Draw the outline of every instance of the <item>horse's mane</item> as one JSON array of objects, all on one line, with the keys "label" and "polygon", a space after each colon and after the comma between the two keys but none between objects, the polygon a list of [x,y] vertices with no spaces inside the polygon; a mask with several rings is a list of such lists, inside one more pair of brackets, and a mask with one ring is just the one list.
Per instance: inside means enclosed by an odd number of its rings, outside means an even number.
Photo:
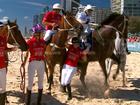
[{"label": "horse's mane", "polygon": [[106,25],[110,23],[111,21],[112,23],[112,19],[113,21],[116,17],[120,16],[120,14],[116,12],[114,12],[111,14],[101,22],[101,25]]}]

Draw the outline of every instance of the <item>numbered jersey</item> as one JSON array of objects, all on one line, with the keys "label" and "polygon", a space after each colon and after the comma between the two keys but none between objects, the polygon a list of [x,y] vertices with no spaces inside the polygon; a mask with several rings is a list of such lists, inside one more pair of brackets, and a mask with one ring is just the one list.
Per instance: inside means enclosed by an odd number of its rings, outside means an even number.
[{"label": "numbered jersey", "polygon": [[29,47],[30,56],[29,61],[36,60],[43,60],[46,58],[44,57],[45,51],[45,41],[43,39],[37,40],[33,37],[27,41],[27,43]]},{"label": "numbered jersey", "polygon": [[66,59],[65,64],[75,67],[77,66],[78,60],[82,57],[82,53],[80,52],[82,52],[80,48],[78,47],[79,48],[75,48],[73,47],[75,46],[71,45],[68,50],[67,54],[67,58]]},{"label": "numbered jersey", "polygon": [[[53,11],[49,12],[47,12],[44,16],[42,21],[44,22],[48,22],[55,23],[59,25],[61,20],[61,15]],[[47,25],[46,28],[46,30],[52,30],[52,26],[51,25]]]}]

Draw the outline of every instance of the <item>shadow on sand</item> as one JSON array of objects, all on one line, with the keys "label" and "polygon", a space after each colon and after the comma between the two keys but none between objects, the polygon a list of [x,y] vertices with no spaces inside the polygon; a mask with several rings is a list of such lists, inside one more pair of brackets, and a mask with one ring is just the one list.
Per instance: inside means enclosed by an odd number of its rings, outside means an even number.
[{"label": "shadow on sand", "polygon": [[[129,101],[140,101],[140,78],[129,78],[129,81],[127,81],[131,84],[133,84],[129,87],[118,87],[118,89],[111,89],[110,92],[110,98],[115,99],[113,98],[117,99],[121,99]],[[100,84],[103,84],[98,81],[95,81],[91,80],[93,81],[88,82],[90,81],[87,82],[88,90],[89,91],[85,90],[84,90],[83,86],[79,84],[75,84],[72,86],[76,87],[76,90],[74,90],[74,98],[75,96],[78,100],[82,100],[88,97],[89,98],[104,99],[104,93],[105,87],[102,85]]]},{"label": "shadow on sand", "polygon": [[[69,105],[65,103],[63,103],[61,102],[54,97],[49,94],[43,94],[42,99],[42,104],[40,105]],[[8,91],[7,94],[7,96],[10,96],[18,98],[18,101],[16,102],[12,102],[12,104],[16,105],[20,105],[24,104],[25,100],[25,96],[22,92],[16,91]],[[32,93],[31,101],[31,105],[36,105],[37,97],[38,94],[36,93]]]},{"label": "shadow on sand", "polygon": [[131,84],[130,88],[125,87],[127,88],[120,88],[116,90],[111,90],[111,97],[114,98],[127,100],[132,101],[140,101],[140,78],[128,78],[129,81],[127,81]]}]

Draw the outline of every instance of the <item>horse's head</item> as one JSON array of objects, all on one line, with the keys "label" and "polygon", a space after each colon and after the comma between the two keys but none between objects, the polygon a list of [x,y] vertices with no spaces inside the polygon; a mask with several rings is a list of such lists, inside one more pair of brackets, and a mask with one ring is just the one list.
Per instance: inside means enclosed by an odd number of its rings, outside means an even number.
[{"label": "horse's head", "polygon": [[17,44],[19,48],[23,51],[26,51],[28,48],[27,44],[21,33],[21,31],[20,31],[18,26],[16,22],[16,20],[13,22],[8,21],[8,23],[2,28],[5,28],[5,32],[6,34],[4,35],[7,35],[7,41],[8,43],[14,45],[12,44]]},{"label": "horse's head", "polygon": [[104,20],[101,24],[103,26],[109,29],[106,30],[110,30],[108,32],[112,31],[113,33],[118,32],[119,32],[120,36],[126,38],[127,36],[128,22],[128,17],[127,16],[123,14],[114,13],[112,14]]},{"label": "horse's head", "polygon": [[63,10],[63,14],[64,14],[62,18],[61,27],[62,28],[66,29],[70,31],[72,30],[73,31],[79,32],[79,29],[81,32],[82,24],[78,21],[77,20],[73,15],[72,13],[67,11],[68,12],[64,12]]},{"label": "horse's head", "polygon": [[[80,34],[81,30],[82,24],[76,20],[76,18],[69,12],[65,12],[67,13],[63,13],[65,14],[63,15],[61,20],[59,32],[58,30],[57,35],[55,35],[55,39],[54,43],[58,45],[59,46],[63,46],[64,47],[66,42],[68,38],[67,39],[69,32],[76,33],[78,36]],[[76,35],[74,34],[69,34],[72,35]]]}]

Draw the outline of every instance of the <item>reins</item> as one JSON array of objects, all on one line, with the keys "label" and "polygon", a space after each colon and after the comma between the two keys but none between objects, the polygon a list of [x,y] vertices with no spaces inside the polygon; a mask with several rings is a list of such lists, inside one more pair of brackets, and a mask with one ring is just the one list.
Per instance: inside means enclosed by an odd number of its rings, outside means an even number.
[{"label": "reins", "polygon": [[[25,67],[21,65],[20,68],[21,79],[20,88],[23,92],[24,94],[25,92]],[[19,45],[15,38],[14,37],[13,32],[12,34],[12,29],[17,27],[15,26],[10,27],[10,25],[7,25],[8,29],[8,33],[7,42],[10,35],[11,35],[12,38],[16,44],[17,47],[19,47]],[[21,61],[23,64],[23,52],[21,50]]]},{"label": "reins", "polygon": [[[123,22],[119,24],[119,27],[124,23],[122,31],[121,31],[115,27],[111,25],[103,25],[103,27],[112,29],[117,32],[122,36],[123,36],[126,26],[126,22],[127,20],[125,16],[124,17],[124,18]],[[101,40],[104,41],[104,40],[99,31],[97,30],[96,30]]]},{"label": "reins", "polygon": [[[60,32],[65,31],[75,31],[76,29],[68,20],[65,15],[64,17],[63,15],[64,21],[72,28],[58,28],[58,31],[62,31]],[[64,49],[66,48],[64,47],[60,47],[56,44],[54,43],[50,43],[49,45],[55,48]],[[76,33],[77,33],[77,32],[76,31]]]}]

